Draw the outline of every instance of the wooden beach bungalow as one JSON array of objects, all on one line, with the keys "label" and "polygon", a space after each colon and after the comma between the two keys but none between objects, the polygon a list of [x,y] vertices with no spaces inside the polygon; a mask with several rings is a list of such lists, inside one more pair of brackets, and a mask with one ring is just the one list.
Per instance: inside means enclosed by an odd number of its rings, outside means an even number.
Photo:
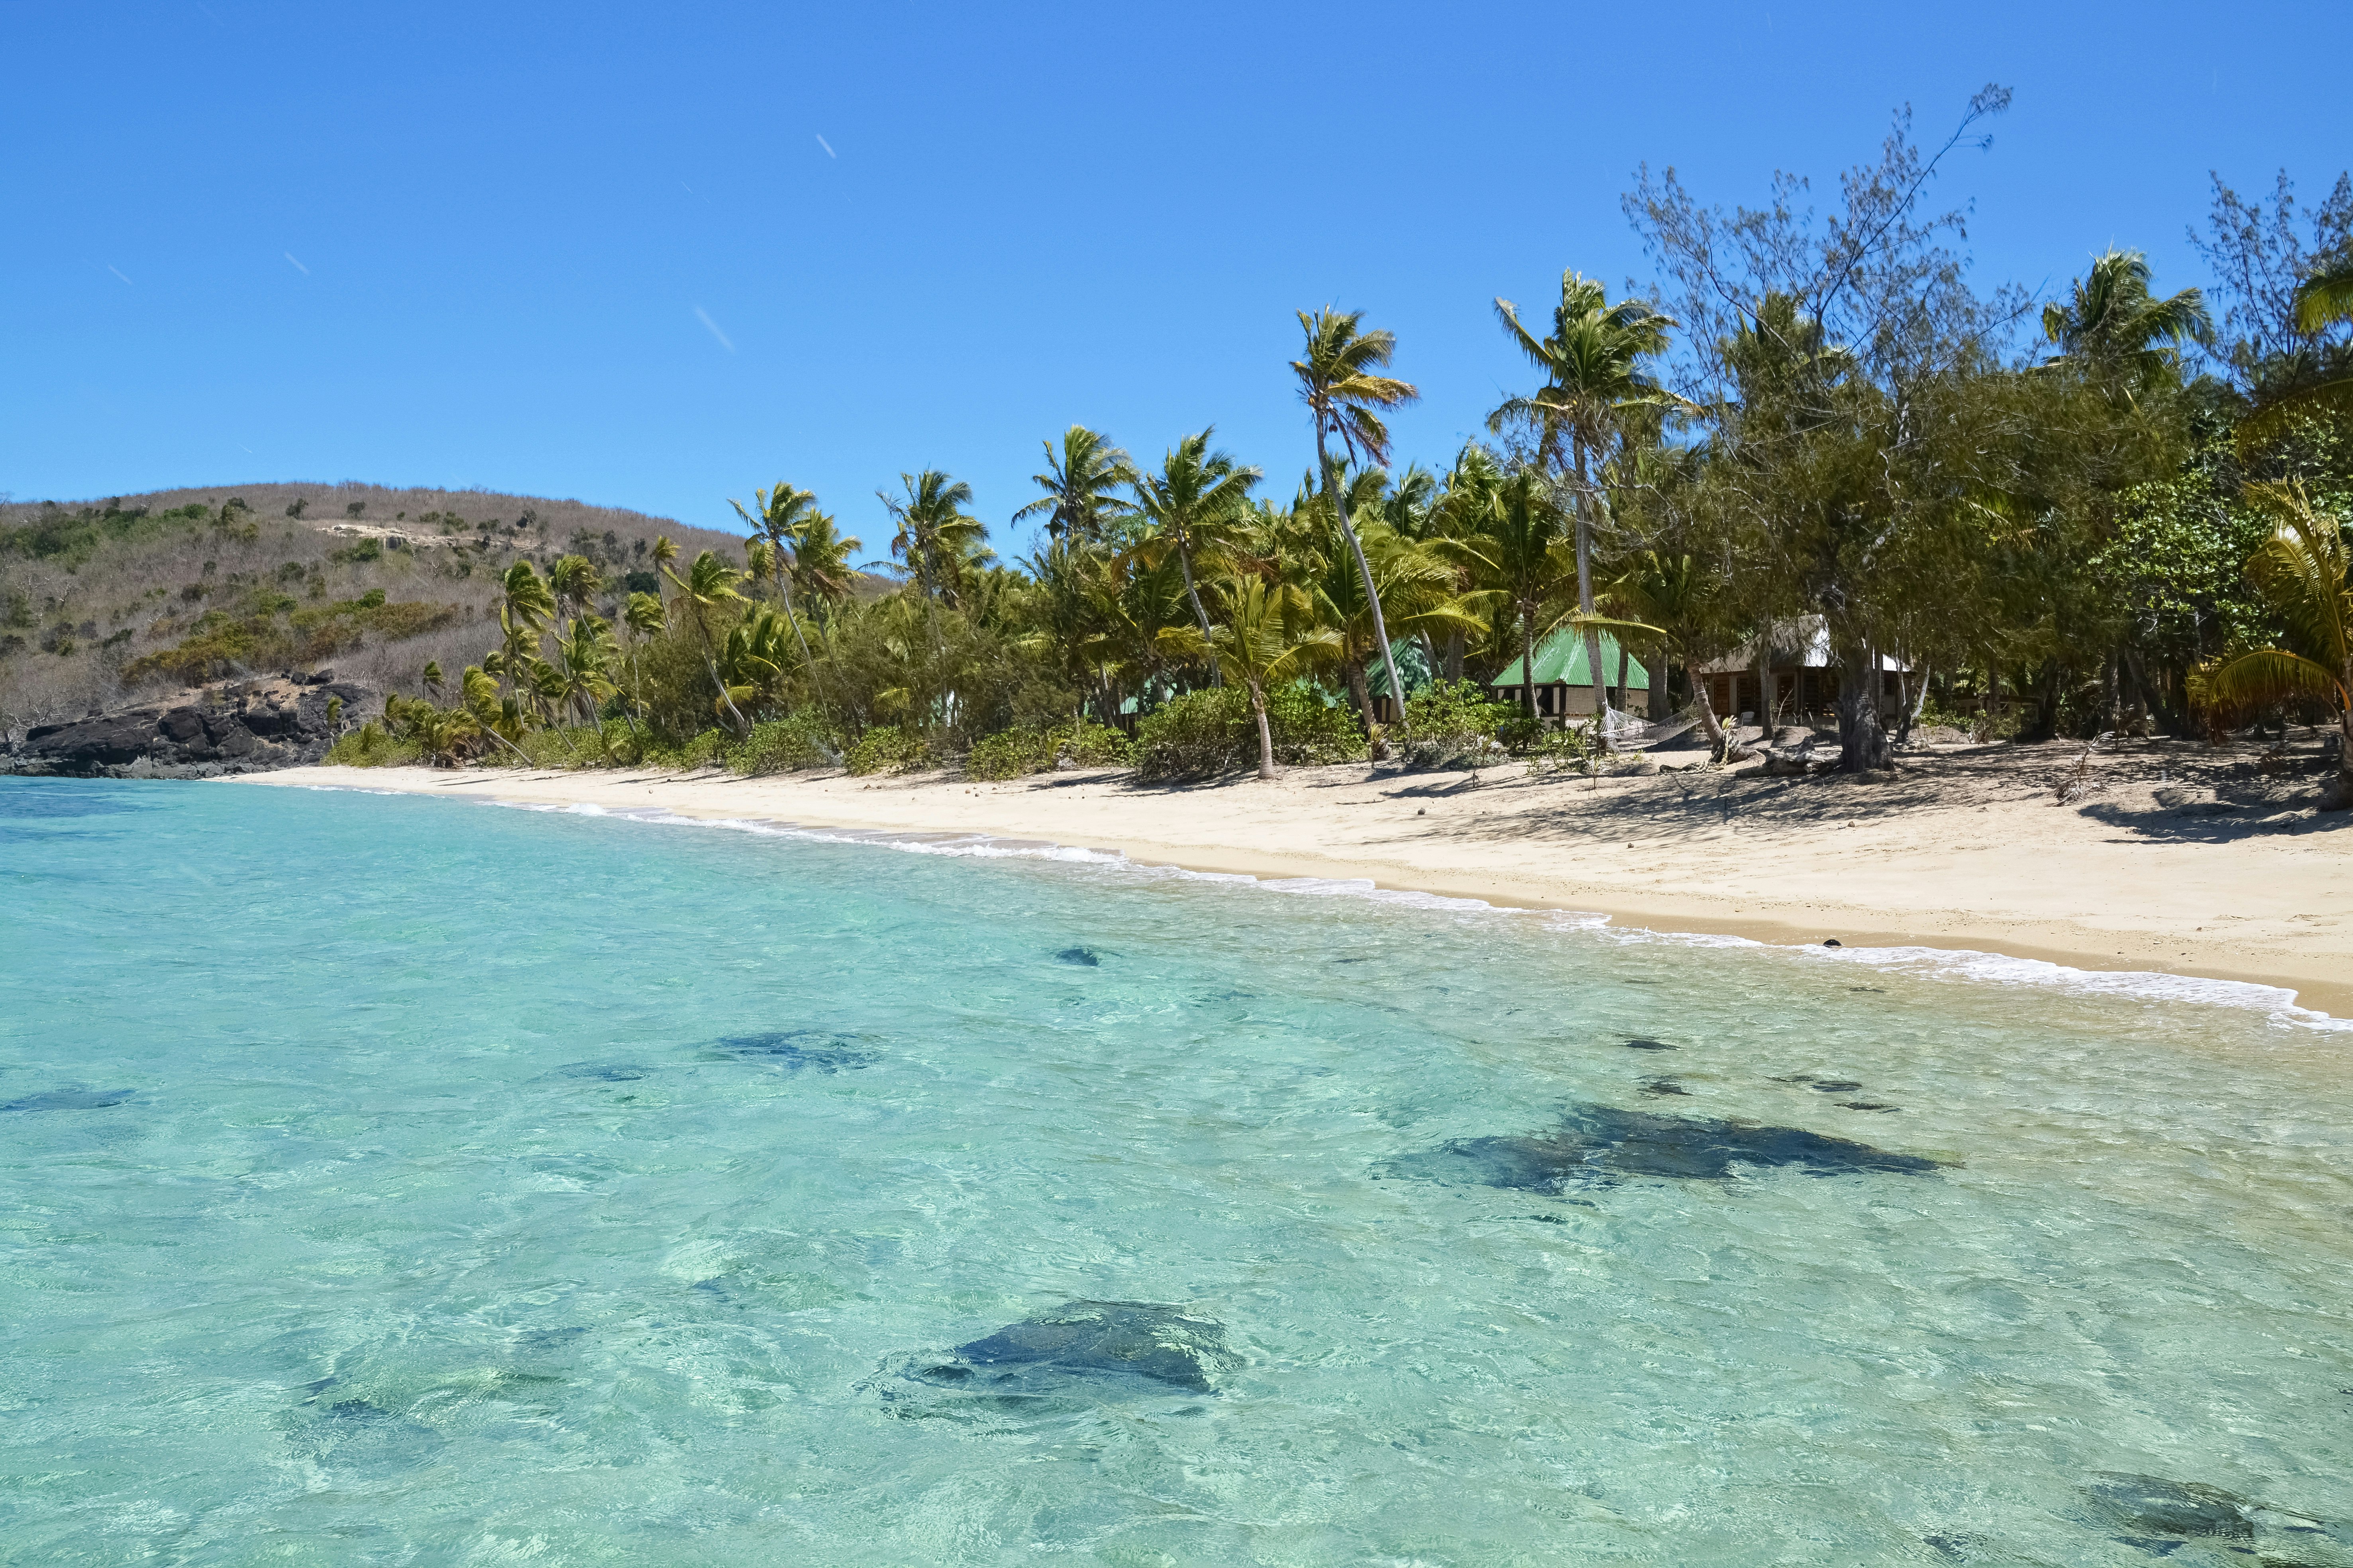
[{"label": "wooden beach bungalow", "polygon": [[[1767,713],[1778,721],[1832,712],[1841,675],[1831,650],[1825,620],[1819,616],[1774,624],[1764,639],[1768,656],[1760,662],[1757,638],[1752,638],[1736,652],[1696,668],[1694,678],[1707,682],[1710,705],[1723,718]],[[1884,655],[1878,656],[1881,710],[1889,711],[1902,698],[1902,676],[1909,668]]]},{"label": "wooden beach bungalow", "polygon": [[[1538,716],[1555,722],[1591,717],[1596,710],[1596,699],[1583,633],[1564,626],[1545,637],[1535,649],[1534,704]],[[1626,694],[1620,700],[1627,710],[1648,710],[1651,674],[1640,661],[1628,658],[1625,662]],[[1529,682],[1517,658],[1489,683],[1496,700],[1523,703]],[[1608,632],[1599,634],[1605,685],[1617,686],[1620,653],[1620,645]]]}]

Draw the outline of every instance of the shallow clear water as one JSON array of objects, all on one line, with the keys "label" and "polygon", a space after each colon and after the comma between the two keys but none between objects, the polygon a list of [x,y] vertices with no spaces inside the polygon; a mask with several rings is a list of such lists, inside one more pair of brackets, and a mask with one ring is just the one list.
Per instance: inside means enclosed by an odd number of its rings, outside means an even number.
[{"label": "shallow clear water", "polygon": [[[1324,896],[1061,859],[954,855],[424,799],[216,785],[0,782],[0,1552],[7,1563],[1651,1563],[2353,1562],[2353,1110],[2343,1034],[2263,1009],[1962,978],[1917,962],[1630,937],[1559,918]],[[1214,1324],[1200,1384],[1038,1364],[1001,1385],[976,1341],[1080,1300],[1157,1303]]]}]

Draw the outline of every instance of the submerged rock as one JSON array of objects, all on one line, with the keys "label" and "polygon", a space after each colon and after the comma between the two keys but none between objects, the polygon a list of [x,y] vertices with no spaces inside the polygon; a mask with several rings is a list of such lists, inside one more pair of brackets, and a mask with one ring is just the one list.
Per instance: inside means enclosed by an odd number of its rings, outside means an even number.
[{"label": "submerged rock", "polygon": [[124,1089],[113,1090],[65,1089],[41,1092],[0,1105],[0,1111],[26,1111],[102,1109],[122,1104],[132,1096],[134,1090]]},{"label": "submerged rock", "polygon": [[322,1415],[290,1435],[290,1445],[298,1455],[329,1466],[372,1468],[402,1467],[426,1461],[445,1443],[443,1437],[432,1428],[383,1408],[365,1399],[356,1398],[335,1402]]},{"label": "submerged rock", "polygon": [[765,1059],[790,1071],[807,1069],[829,1073],[868,1067],[879,1058],[879,1053],[856,1044],[857,1037],[807,1029],[720,1037],[718,1046],[739,1054]]},{"label": "submerged rock", "polygon": [[1049,1394],[1073,1377],[1088,1378],[1111,1387],[1122,1383],[1151,1383],[1201,1394],[1211,1392],[1210,1374],[1227,1363],[1221,1324],[1170,1306],[1145,1302],[1074,1300],[956,1348],[955,1362],[914,1369],[914,1375],[934,1384],[982,1394]]},{"label": "submerged rock", "polygon": [[633,1064],[580,1062],[566,1065],[555,1069],[556,1075],[571,1079],[607,1082],[628,1082],[639,1080],[648,1076],[652,1069]]},{"label": "submerged rock", "polygon": [[1667,1043],[1649,1038],[1629,1038],[1623,1043],[1627,1048],[1649,1051],[1670,1051],[1679,1048]]},{"label": "submerged rock", "polygon": [[1723,1120],[1682,1117],[1582,1104],[1570,1108],[1558,1130],[1549,1134],[1459,1140],[1397,1163],[1400,1173],[1557,1194],[1571,1187],[1608,1184],[1632,1175],[1701,1180],[1727,1180],[1738,1165],[1798,1168],[1811,1177],[1857,1173],[1926,1174],[1939,1169],[1938,1162],[1800,1130]]},{"label": "submerged rock", "polygon": [[1073,946],[1058,952],[1054,956],[1059,962],[1078,966],[1093,967],[1100,966],[1100,958],[1093,951],[1083,947]]},{"label": "submerged rock", "polygon": [[2083,1489],[2102,1522],[2126,1533],[2136,1545],[2153,1540],[2217,1539],[2232,1542],[2253,1542],[2254,1504],[2226,1491],[2199,1483],[2177,1482],[2148,1476],[2108,1472]]}]

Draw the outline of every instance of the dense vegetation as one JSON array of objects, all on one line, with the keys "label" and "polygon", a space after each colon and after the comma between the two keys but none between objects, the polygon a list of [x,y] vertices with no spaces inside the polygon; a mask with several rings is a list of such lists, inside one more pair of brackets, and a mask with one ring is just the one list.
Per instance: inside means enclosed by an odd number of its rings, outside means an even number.
[{"label": "dense vegetation", "polygon": [[[1622,299],[1572,269],[1541,314],[1496,300],[1498,323],[1532,374],[1437,469],[1393,459],[1385,416],[1415,398],[1390,335],[1340,310],[1303,312],[1293,379],[1314,460],[1287,496],[1203,428],[1147,460],[1081,425],[1049,444],[1030,504],[1043,538],[1021,563],[998,560],[964,483],[925,468],[882,493],[895,584],[860,591],[861,552],[810,493],[782,482],[740,504],[745,542],[468,560],[494,571],[496,599],[465,660],[418,662],[418,690],[339,753],[355,759],[714,762],[756,772],[838,762],[859,773],[963,763],[981,777],[1104,762],[1166,777],[1394,752],[1475,763],[1501,746],[1557,757],[1608,752],[1615,721],[1569,734],[1483,700],[1481,684],[1565,627],[1626,706],[1610,637],[1660,673],[1652,688],[1732,748],[1692,669],[1818,626],[1835,656],[1841,766],[1881,767],[1925,711],[2031,740],[2149,727],[2187,734],[2296,718],[2353,727],[2346,518],[2353,513],[2353,181],[2306,212],[2284,181],[2266,205],[2221,184],[2202,241],[2215,286],[2164,292],[2137,252],[2112,249],[2050,301],[1966,279],[1959,214],[1928,211],[1924,193],[2008,96],[1989,88],[1941,148],[1922,150],[1901,119],[1875,161],[1844,173],[1833,209],[1818,216],[1788,179],[1759,208],[1704,206],[1668,172],[1644,171],[1624,204],[1662,279],[1655,300]],[[142,668],[197,670],[429,612],[425,600],[331,598],[302,610],[253,583]],[[6,547],[67,555],[149,520],[50,519]],[[1882,655],[1906,668],[1905,702],[1888,712],[1872,670]]]}]

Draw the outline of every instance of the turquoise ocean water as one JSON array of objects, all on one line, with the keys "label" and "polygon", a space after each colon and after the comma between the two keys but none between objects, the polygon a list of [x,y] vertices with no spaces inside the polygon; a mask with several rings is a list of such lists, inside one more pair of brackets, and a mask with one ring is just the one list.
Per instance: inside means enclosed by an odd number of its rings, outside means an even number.
[{"label": "turquoise ocean water", "polygon": [[[1567,918],[1143,870],[1082,858],[929,849],[410,797],[187,784],[0,782],[0,1561],[30,1563],[1562,1564],[2353,1563],[2353,1036],[2248,990],[2076,978],[2033,967],[1648,938]],[[1054,1349],[1057,1319],[1126,1326],[1159,1360]]]}]

